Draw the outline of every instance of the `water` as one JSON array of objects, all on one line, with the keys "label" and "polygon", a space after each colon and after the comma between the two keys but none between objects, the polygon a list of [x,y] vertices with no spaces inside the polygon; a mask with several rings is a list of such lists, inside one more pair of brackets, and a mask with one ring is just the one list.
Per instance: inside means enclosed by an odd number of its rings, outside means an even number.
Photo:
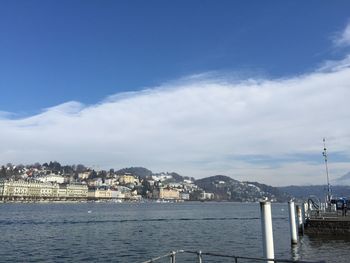
[{"label": "water", "polygon": [[[0,204],[0,262],[140,262],[178,249],[195,250],[258,257],[262,256],[260,213],[258,204],[224,203],[193,203],[168,203],[164,204],[154,203],[66,203]],[[278,258],[313,260],[322,259],[332,262],[349,262],[350,241],[344,239],[303,237],[298,247],[291,248],[289,230],[287,205],[281,204],[272,204],[275,246],[275,253]],[[194,257],[179,255],[176,262],[195,262]],[[229,262],[220,259],[204,258],[204,262]]]}]

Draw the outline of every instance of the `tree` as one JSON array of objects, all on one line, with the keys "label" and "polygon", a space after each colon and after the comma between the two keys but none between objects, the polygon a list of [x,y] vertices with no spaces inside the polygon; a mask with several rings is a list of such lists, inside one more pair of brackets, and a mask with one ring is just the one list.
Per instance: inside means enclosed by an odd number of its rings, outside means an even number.
[{"label": "tree", "polygon": [[7,177],[6,168],[5,166],[1,166],[0,173],[0,178],[6,178]]},{"label": "tree", "polygon": [[61,171],[61,167],[62,168],[60,163],[56,161],[52,162],[50,160],[49,167],[52,171],[58,172]]},{"label": "tree", "polygon": [[81,173],[85,171],[86,169],[86,167],[84,165],[80,164],[79,163],[76,167],[76,172]]}]

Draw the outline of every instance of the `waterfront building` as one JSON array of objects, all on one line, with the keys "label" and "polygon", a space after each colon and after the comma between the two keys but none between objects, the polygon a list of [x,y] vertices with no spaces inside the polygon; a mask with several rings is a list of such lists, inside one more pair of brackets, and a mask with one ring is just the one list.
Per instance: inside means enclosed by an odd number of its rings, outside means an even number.
[{"label": "waterfront building", "polygon": [[125,199],[126,197],[125,193],[120,192],[122,191],[115,190],[111,190],[111,195],[112,199]]},{"label": "waterfront building", "polygon": [[212,193],[202,192],[200,195],[200,200],[213,200],[214,198],[214,194]]},{"label": "waterfront building", "polygon": [[112,191],[110,189],[102,188],[93,188],[88,190],[88,198],[91,199],[111,199],[112,197]]},{"label": "waterfront building", "polygon": [[45,199],[56,199],[67,198],[72,199],[83,198],[87,198],[88,189],[86,185],[78,184],[60,184],[48,182],[42,182],[34,180],[2,180],[0,183],[0,196],[2,200],[8,199],[19,200],[24,199],[28,200]]},{"label": "waterfront building", "polygon": [[88,196],[88,188],[86,184],[68,184],[66,185],[67,193],[67,198],[87,198]]},{"label": "waterfront building", "polygon": [[175,200],[181,199],[180,198],[180,194],[178,190],[176,189],[171,188],[167,187],[167,188],[160,187],[158,188],[153,190],[153,198],[158,199]]},{"label": "waterfront building", "polygon": [[25,198],[26,199],[48,198],[57,197],[58,193],[58,184],[54,183],[43,183],[38,181],[14,180],[4,180],[0,182],[0,195],[2,199],[6,198],[15,199]]},{"label": "waterfront building", "polygon": [[59,184],[58,193],[58,198],[61,199],[65,199],[67,196],[67,189],[66,184],[61,184],[60,186]]},{"label": "waterfront building", "polygon": [[181,192],[179,194],[180,199],[183,200],[189,200],[190,198],[190,194],[189,193]]}]

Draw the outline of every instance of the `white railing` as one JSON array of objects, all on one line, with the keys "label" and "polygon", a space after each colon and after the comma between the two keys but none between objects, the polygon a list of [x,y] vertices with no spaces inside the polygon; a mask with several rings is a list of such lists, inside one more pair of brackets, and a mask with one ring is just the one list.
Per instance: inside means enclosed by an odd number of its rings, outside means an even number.
[{"label": "white railing", "polygon": [[[141,263],[153,263],[159,261],[159,260],[168,258],[170,263],[176,263],[176,256],[179,254],[187,253],[188,254],[194,254],[197,259],[197,263],[201,263],[205,262],[203,260],[204,256],[209,257],[225,258],[229,259],[233,259],[233,262],[238,263],[243,261],[244,259],[244,262],[264,262],[287,263],[325,263],[325,261],[306,261],[300,260],[278,259],[273,259],[263,258],[251,257],[231,255],[227,255],[223,254],[198,251],[176,250],[178,251],[173,251],[161,256],[159,256],[143,262]],[[228,262],[232,262],[231,260]]]}]

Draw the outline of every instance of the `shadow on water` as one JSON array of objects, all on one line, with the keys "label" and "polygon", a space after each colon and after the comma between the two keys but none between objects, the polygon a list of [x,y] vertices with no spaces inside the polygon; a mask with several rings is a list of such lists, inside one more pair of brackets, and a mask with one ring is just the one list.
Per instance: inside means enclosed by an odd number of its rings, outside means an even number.
[{"label": "shadow on water", "polygon": [[326,260],[326,262],[337,262],[341,263],[350,262],[349,257],[350,256],[348,251],[350,247],[350,237],[342,235],[341,236],[327,235],[309,235],[309,234],[301,237],[297,245],[292,245],[290,252],[293,260],[312,260],[316,258]]},{"label": "shadow on water", "polygon": [[300,245],[293,245],[295,244],[291,245],[291,252],[292,260],[296,260],[294,261],[300,260]]}]

